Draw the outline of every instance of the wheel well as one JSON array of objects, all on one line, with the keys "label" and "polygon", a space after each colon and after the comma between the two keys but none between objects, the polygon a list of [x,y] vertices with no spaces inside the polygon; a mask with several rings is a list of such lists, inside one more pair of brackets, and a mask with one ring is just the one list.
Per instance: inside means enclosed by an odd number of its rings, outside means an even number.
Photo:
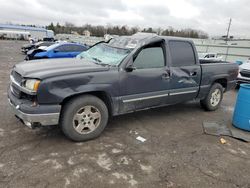
[{"label": "wheel well", "polygon": [[225,78],[221,78],[223,79],[218,79],[214,81],[214,83],[218,83],[222,85],[222,86],[225,90],[227,87],[227,79]]},{"label": "wheel well", "polygon": [[70,100],[76,97],[83,95],[92,95],[97,97],[103,101],[106,105],[108,109],[109,113],[109,115],[112,115],[112,102],[110,97],[106,92],[102,91],[92,91],[94,92],[89,92],[83,93],[72,95],[68,97],[65,98],[61,103],[62,106]]}]

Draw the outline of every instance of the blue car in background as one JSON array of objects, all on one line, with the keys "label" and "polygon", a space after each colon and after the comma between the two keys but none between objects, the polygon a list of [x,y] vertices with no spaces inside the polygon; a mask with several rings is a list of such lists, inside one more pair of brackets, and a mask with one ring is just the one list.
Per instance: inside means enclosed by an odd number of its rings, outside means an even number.
[{"label": "blue car in background", "polygon": [[28,51],[25,60],[41,59],[46,58],[71,58],[75,57],[82,52],[87,50],[88,48],[88,46],[80,44],[74,43],[68,43],[64,42],[62,43],[57,43],[45,48],[40,48]]}]

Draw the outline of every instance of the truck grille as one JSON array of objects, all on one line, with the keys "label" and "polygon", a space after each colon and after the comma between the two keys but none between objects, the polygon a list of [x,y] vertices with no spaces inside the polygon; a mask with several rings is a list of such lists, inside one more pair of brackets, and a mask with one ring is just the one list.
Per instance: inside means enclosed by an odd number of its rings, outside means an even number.
[{"label": "truck grille", "polygon": [[[18,98],[21,98],[21,92],[19,88],[12,82],[10,87],[11,91],[13,94],[14,95]],[[11,75],[13,78],[15,83],[19,85],[21,85],[22,80],[22,76],[18,73],[16,71],[12,71],[11,74]]]},{"label": "truck grille", "polygon": [[18,73],[16,71],[12,71],[12,73],[11,74],[16,82],[21,85],[22,80],[22,76]]},{"label": "truck grille", "polygon": [[249,70],[245,70],[245,69],[241,71],[240,70],[240,74],[244,77],[250,77],[250,71]]}]

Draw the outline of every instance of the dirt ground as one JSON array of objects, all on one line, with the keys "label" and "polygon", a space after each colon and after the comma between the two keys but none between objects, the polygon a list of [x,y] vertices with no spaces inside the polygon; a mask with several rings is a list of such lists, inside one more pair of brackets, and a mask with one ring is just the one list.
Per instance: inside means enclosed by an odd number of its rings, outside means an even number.
[{"label": "dirt ground", "polygon": [[[221,145],[219,137],[204,135],[202,127],[202,121],[215,121],[230,124],[237,92],[232,91],[225,94],[221,108],[214,112],[206,112],[200,107],[198,102],[191,102],[184,104],[145,111],[112,118],[104,132],[99,138],[87,142],[77,143],[67,140],[57,126],[32,130],[26,127],[15,118],[8,104],[6,91],[9,81],[9,74],[12,66],[24,59],[20,49],[24,42],[6,41],[0,41],[0,187],[61,187],[112,187],[116,188],[131,187],[195,187],[199,188],[212,187],[241,187],[250,188],[250,144],[245,143],[225,136],[227,143]],[[137,140],[137,135],[147,139],[143,143]]]}]

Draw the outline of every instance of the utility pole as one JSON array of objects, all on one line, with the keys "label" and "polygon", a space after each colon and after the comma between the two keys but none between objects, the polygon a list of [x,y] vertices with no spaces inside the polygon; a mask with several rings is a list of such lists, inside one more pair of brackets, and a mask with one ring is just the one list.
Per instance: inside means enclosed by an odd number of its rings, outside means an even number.
[{"label": "utility pole", "polygon": [[231,28],[232,19],[230,18],[228,27],[227,31],[226,40],[226,44],[228,40],[230,36],[229,37],[230,26]]}]

